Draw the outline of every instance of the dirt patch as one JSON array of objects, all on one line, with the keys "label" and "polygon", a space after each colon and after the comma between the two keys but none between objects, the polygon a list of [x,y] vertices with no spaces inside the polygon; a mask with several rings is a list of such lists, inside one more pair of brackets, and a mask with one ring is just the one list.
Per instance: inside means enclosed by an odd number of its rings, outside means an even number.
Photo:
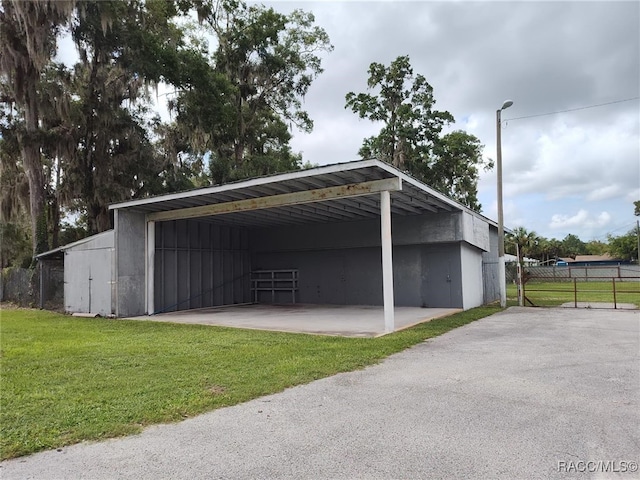
[{"label": "dirt patch", "polygon": [[207,388],[207,390],[213,395],[220,395],[226,392],[226,388],[218,385],[214,385]]}]

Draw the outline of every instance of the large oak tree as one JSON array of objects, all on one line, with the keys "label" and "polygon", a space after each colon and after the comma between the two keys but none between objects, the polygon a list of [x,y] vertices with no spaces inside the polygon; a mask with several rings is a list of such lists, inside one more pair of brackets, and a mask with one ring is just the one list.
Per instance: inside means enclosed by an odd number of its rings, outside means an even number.
[{"label": "large oak tree", "polygon": [[29,186],[29,205],[31,220],[33,255],[48,249],[47,221],[45,203],[46,182],[42,150],[44,146],[41,126],[43,102],[40,92],[41,78],[45,69],[49,64],[56,51],[56,42],[59,30],[69,22],[74,6],[74,1],[54,0],[31,1],[21,0],[2,0],[0,15],[0,77],[2,81],[2,103],[10,110],[15,110],[15,114],[21,118],[16,131],[21,157],[21,161]]},{"label": "large oak tree", "polygon": [[370,65],[367,86],[372,93],[346,93],[346,106],[360,117],[381,124],[380,134],[365,139],[359,153],[364,158],[379,158],[407,172],[437,190],[475,210],[481,210],[477,197],[477,185],[480,168],[492,168],[491,162],[485,162],[482,157],[483,146],[475,136],[459,130],[445,135],[441,134],[444,127],[454,122],[454,117],[447,111],[436,110],[433,89],[424,76],[414,73],[408,56],[399,56],[387,66],[375,62]]},{"label": "large oak tree", "polygon": [[332,49],[327,33],[316,24],[312,14],[297,9],[287,15],[263,6],[231,0],[197,2],[200,20],[215,40],[211,59],[212,73],[225,79],[228,83],[224,104],[220,106],[219,97],[210,100],[207,90],[191,90],[181,93],[175,103],[179,122],[189,125],[188,131],[199,143],[199,150],[210,155],[211,179],[216,183],[300,168],[302,158],[291,151],[289,144],[291,138],[290,125],[309,133],[314,124],[302,107],[302,101],[313,81],[322,72],[321,53]]}]

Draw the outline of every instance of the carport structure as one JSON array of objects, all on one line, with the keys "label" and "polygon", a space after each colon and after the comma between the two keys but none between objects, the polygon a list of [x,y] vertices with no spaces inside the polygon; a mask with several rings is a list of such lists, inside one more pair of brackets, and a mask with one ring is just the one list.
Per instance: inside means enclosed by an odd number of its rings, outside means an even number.
[{"label": "carport structure", "polygon": [[115,260],[115,283],[114,314],[122,317],[225,305],[252,303],[283,303],[383,305],[385,331],[394,331],[394,306],[469,308],[480,305],[497,291],[490,257],[495,255],[497,240],[494,223],[379,160],[363,160],[282,174],[112,205],[114,212]]}]

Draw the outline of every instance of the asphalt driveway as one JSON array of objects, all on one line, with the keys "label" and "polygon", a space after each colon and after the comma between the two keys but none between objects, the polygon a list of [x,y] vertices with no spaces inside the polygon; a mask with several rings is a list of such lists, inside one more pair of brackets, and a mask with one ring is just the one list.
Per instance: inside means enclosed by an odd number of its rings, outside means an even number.
[{"label": "asphalt driveway", "polygon": [[157,479],[314,478],[448,478],[640,478],[637,467],[640,456],[640,314],[632,311],[512,308],[411,348],[365,370],[339,375],[230,408],[223,409],[176,424],[151,427],[138,436],[91,444],[83,444],[5,462],[0,467],[1,478],[90,478]]}]

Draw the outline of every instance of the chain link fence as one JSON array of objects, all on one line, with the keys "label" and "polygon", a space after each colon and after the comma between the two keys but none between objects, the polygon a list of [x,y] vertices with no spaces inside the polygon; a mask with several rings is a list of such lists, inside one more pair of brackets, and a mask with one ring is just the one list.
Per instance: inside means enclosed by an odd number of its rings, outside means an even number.
[{"label": "chain link fence", "polygon": [[[622,308],[633,308],[634,304],[639,306],[640,294],[640,267],[636,265],[613,265],[609,266],[562,266],[524,267],[522,274],[522,292],[525,305],[529,304],[533,306],[559,304],[576,307],[580,304],[591,305],[598,305],[598,308],[617,308],[622,304],[629,305]],[[513,279],[515,275],[515,265],[507,271],[509,278]]]},{"label": "chain link fence", "polygon": [[38,268],[5,268],[0,271],[0,301],[10,302],[23,307],[37,307],[60,311],[64,309],[64,270],[62,261],[41,261]]},{"label": "chain link fence", "polygon": [[[610,280],[614,277],[618,281],[638,281],[640,278],[640,266],[636,265],[618,265],[614,266],[525,266],[523,270],[523,279],[525,282],[534,281],[572,281],[577,278],[581,281],[597,281]],[[516,266],[514,263],[513,266],[509,265],[507,281],[516,281]],[[514,275],[511,280],[508,275]]]}]

